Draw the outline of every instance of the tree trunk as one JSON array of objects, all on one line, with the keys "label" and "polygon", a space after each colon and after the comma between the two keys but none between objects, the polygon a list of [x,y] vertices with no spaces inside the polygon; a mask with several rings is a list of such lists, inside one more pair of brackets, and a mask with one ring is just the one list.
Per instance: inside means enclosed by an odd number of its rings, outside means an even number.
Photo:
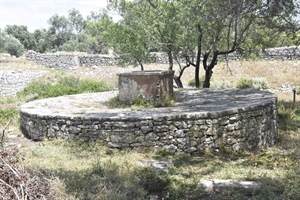
[{"label": "tree trunk", "polygon": [[196,88],[199,88],[200,86],[200,82],[199,73],[200,69],[201,55],[202,38],[202,29],[200,25],[197,26],[199,34],[198,37],[197,53],[197,57],[195,69],[195,84]]},{"label": "tree trunk", "polygon": [[176,84],[177,88],[183,88],[183,86],[180,76],[178,76],[174,75],[173,78]]},{"label": "tree trunk", "polygon": [[213,71],[211,70],[206,70],[205,73],[205,79],[203,83],[203,88],[209,88],[210,86],[210,81]]},{"label": "tree trunk", "polygon": [[203,88],[209,88],[210,86],[210,80],[212,76],[213,71],[212,70],[216,65],[217,63],[218,51],[213,51],[212,59],[209,65],[208,65],[207,61],[208,63],[208,59],[210,52],[211,54],[211,51],[207,51],[204,55],[203,60],[203,65],[205,72],[205,79],[203,84]]},{"label": "tree trunk", "polygon": [[138,62],[141,68],[141,71],[144,71],[144,67],[142,62],[138,60]]},{"label": "tree trunk", "polygon": [[196,65],[195,70],[195,87],[198,88],[200,87],[200,82],[199,73],[200,69],[199,71],[200,67],[199,65]]},{"label": "tree trunk", "polygon": [[170,51],[168,51],[168,57],[169,65],[169,69],[170,71],[173,70],[173,59],[172,52]]}]

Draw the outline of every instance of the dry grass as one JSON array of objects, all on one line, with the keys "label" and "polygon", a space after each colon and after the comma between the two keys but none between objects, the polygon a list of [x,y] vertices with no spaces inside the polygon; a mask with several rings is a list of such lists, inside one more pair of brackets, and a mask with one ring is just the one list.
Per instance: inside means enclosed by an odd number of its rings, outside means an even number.
[{"label": "dry grass", "polygon": [[[227,154],[223,152],[218,154],[196,155],[177,154],[171,155],[163,151],[141,150],[122,150],[110,149],[100,144],[58,140],[39,143],[28,141],[21,149],[23,157],[21,164],[32,171],[39,172],[48,172],[46,177],[50,182],[50,188],[49,195],[56,199],[150,199],[149,195],[155,195],[159,199],[289,199],[300,199],[300,114],[296,113],[294,117],[281,123],[279,131],[280,139],[275,146],[257,154],[246,152],[240,152],[236,154]],[[213,79],[227,81],[234,85],[240,78],[252,78],[259,77],[266,78],[272,90],[287,82],[296,87],[300,87],[300,61],[233,61],[228,63],[219,63],[214,70]],[[101,67],[96,69],[79,67],[76,71],[54,70],[39,66],[27,61],[23,60],[16,63],[12,62],[0,63],[0,70],[46,70],[50,72],[42,79],[55,81],[58,75],[75,75],[82,78],[89,78],[106,81],[113,85],[117,85],[117,73],[135,70],[139,68]],[[254,196],[245,196],[238,192],[229,190],[219,193],[208,193],[196,187],[201,178],[212,179],[223,179],[252,180],[261,182],[264,186],[261,192]],[[154,160],[152,159],[172,160],[173,165],[168,172],[156,172],[145,168],[139,165],[137,161]],[[193,78],[194,68],[188,68],[182,79],[183,83],[187,85],[188,81]],[[291,101],[293,97],[291,92],[277,94],[279,100]],[[168,65],[146,65],[145,70],[158,69],[167,69]],[[3,108],[7,105],[15,104],[13,99],[2,99],[0,104]],[[16,122],[13,128],[16,135],[21,134]],[[15,142],[24,143],[20,139],[15,138]],[[287,114],[294,111],[290,108]],[[299,103],[299,96],[296,97]],[[298,113],[300,109],[298,105]]]}]

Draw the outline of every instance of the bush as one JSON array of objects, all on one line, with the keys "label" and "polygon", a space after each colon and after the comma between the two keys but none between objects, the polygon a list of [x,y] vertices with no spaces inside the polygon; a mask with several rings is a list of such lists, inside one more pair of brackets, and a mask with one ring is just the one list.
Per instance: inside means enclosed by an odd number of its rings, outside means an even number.
[{"label": "bush", "polygon": [[255,89],[266,89],[268,88],[267,84],[268,85],[266,78],[254,78],[252,79],[253,83],[252,87]]},{"label": "bush", "polygon": [[253,83],[252,79],[247,79],[243,78],[239,80],[236,87],[241,89],[252,88]]},{"label": "bush", "polygon": [[19,40],[14,37],[11,35],[7,34],[3,32],[0,32],[0,53],[8,53],[17,57],[21,56],[25,52],[25,48],[24,47]]},{"label": "bush", "polygon": [[60,77],[58,78],[58,82],[56,84],[46,83],[42,81],[36,81],[30,84],[21,91],[17,93],[18,98],[31,96],[34,97],[30,100],[38,99],[54,97],[66,95],[77,94],[92,92],[100,92],[107,91],[111,89],[111,87],[102,81],[97,82],[89,80],[80,80],[80,79],[73,76],[69,76],[65,77]]},{"label": "bush", "polygon": [[[195,80],[195,78],[192,79],[188,81],[188,86],[192,87],[196,87]],[[200,77],[200,81],[199,79],[200,83],[199,87],[200,89],[203,85],[204,79],[205,81],[205,76]],[[212,79],[211,80],[212,82]]]},{"label": "bush", "polygon": [[164,176],[158,172],[153,169],[154,168],[147,167],[138,172],[137,175],[140,181],[140,185],[142,186],[144,190],[148,191],[150,194],[153,193],[161,192],[167,190],[170,184],[170,180],[169,180]]},{"label": "bush", "polygon": [[243,78],[241,79],[237,82],[237,83],[236,87],[242,89],[250,88],[259,90],[260,89],[265,89],[269,88],[267,86],[267,82],[265,78],[259,78],[247,79]]}]

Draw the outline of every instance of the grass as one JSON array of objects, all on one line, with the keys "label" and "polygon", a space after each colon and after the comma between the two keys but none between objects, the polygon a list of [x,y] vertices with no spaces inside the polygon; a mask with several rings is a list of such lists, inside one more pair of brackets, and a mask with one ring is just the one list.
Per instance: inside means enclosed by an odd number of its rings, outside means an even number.
[{"label": "grass", "polygon": [[[298,101],[297,108],[293,108],[292,93],[278,94],[279,102],[278,106],[279,114],[279,140],[274,146],[257,154],[246,152],[238,152],[234,154],[229,154],[225,152],[192,155],[182,154],[171,154],[165,151],[156,151],[149,149],[121,150],[108,148],[98,143],[86,143],[79,141],[58,140],[44,141],[37,145],[26,146],[20,153],[22,157],[19,164],[25,169],[30,169],[31,173],[42,174],[48,182],[48,199],[150,199],[150,195],[155,195],[160,199],[265,199],[300,199],[300,106]],[[299,72],[293,63],[289,61],[284,62],[272,61],[257,61],[253,62],[231,62],[230,66],[218,67],[214,70],[214,80],[225,80],[234,85],[242,78],[249,79],[256,77],[264,77],[269,87],[274,89],[288,80],[292,84],[299,85]],[[258,194],[251,196],[246,196],[242,193],[232,190],[227,190],[219,193],[207,192],[197,186],[201,179],[222,179],[251,180],[261,182],[264,186]],[[2,116],[8,116],[3,121],[17,117],[16,111],[19,103],[26,100],[22,94],[20,98],[10,97],[0,99],[0,104]],[[138,161],[155,160],[171,160],[173,163],[168,172],[155,171],[152,167],[142,167]],[[68,72],[63,71],[50,77],[51,80],[56,80],[51,84],[58,83],[61,76],[69,76]],[[63,81],[66,85],[78,84],[76,77]],[[183,80],[190,80],[193,76],[188,73],[184,75]],[[39,97],[31,92],[31,96],[27,94],[27,99],[33,99]],[[16,118],[14,125],[18,130],[18,123]],[[47,81],[49,77],[42,80]]]},{"label": "grass", "polygon": [[126,102],[124,101],[120,101],[118,96],[109,100],[107,104],[109,108],[125,108],[138,109],[145,108],[164,107],[173,106],[175,105],[177,101],[175,96],[165,96],[160,99],[156,101],[151,102],[144,100],[146,99],[138,98],[134,99],[136,100]]},{"label": "grass", "polygon": [[[46,171],[53,175],[49,178],[51,187],[51,194],[56,199],[145,199],[150,195],[155,195],[161,198],[170,199],[268,199],[300,199],[300,111],[300,105],[293,111],[291,102],[279,101],[279,114],[280,118],[279,129],[280,140],[272,147],[257,154],[253,154],[249,152],[239,152],[232,154],[224,152],[205,155],[201,154],[195,155],[189,155],[180,153],[176,154],[167,153],[162,150],[156,151],[146,149],[142,150],[121,150],[108,148],[98,143],[86,143],[78,141],[69,141],[63,140],[45,141],[42,146],[33,147],[25,153],[23,164],[27,168],[37,171]],[[227,179],[256,181],[263,184],[263,188],[258,194],[251,196],[245,196],[238,191],[228,190],[217,193],[212,193],[196,187],[201,179]],[[138,161],[155,160],[172,160],[173,164],[167,172],[160,172],[148,167],[142,167]]]},{"label": "grass", "polygon": [[87,79],[82,80],[74,76],[64,76],[62,77],[58,77],[57,83],[45,82],[41,80],[34,81],[34,82],[30,84],[21,91],[17,92],[18,99],[19,98],[26,98],[30,97],[30,100],[46,98],[61,96],[66,95],[85,93],[94,92],[101,92],[109,90],[113,89],[112,88],[112,87],[102,81],[98,81],[98,82]]}]

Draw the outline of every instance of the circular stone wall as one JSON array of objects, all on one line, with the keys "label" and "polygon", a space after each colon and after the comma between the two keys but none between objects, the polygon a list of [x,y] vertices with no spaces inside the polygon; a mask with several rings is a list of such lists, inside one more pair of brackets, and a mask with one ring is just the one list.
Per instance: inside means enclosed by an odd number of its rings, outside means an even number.
[{"label": "circular stone wall", "polygon": [[207,89],[203,90],[186,90],[174,92],[179,102],[173,107],[134,110],[130,109],[108,109],[105,104],[109,99],[116,96],[118,92],[108,92],[74,95],[33,101],[21,106],[20,111],[21,126],[24,134],[33,140],[40,140],[58,138],[72,138],[102,142],[108,146],[117,148],[150,147],[163,148],[172,152],[180,151],[191,153],[206,150],[224,150],[228,151],[245,150],[256,151],[273,145],[277,137],[277,96],[270,92],[255,90],[218,90]]}]

